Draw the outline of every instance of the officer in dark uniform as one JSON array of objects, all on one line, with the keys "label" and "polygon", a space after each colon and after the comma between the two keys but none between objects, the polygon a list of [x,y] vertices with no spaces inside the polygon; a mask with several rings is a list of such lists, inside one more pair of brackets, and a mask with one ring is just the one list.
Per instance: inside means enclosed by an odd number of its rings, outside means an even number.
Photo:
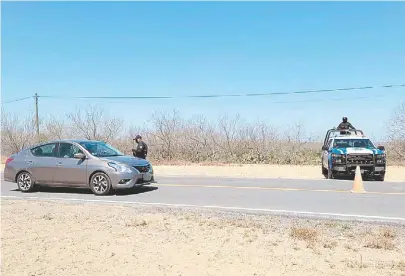
[{"label": "officer in dark uniform", "polygon": [[347,117],[343,117],[342,120],[342,122],[338,125],[337,129],[355,129],[355,127],[349,122],[348,121]]},{"label": "officer in dark uniform", "polygon": [[145,142],[142,141],[142,137],[139,135],[138,135],[132,140],[135,140],[137,144],[137,145],[136,149],[132,149],[133,154],[134,156],[139,158],[146,159],[148,150],[148,147]]}]

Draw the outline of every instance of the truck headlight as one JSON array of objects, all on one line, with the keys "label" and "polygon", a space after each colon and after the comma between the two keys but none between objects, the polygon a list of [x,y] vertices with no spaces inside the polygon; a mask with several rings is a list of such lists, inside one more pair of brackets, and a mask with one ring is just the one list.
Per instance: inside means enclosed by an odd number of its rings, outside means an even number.
[{"label": "truck headlight", "polygon": [[384,159],[385,158],[385,154],[377,154],[376,157],[376,159]]},{"label": "truck headlight", "polygon": [[385,163],[386,155],[384,154],[377,154],[376,157],[376,163],[379,164],[383,164]]},{"label": "truck headlight", "polygon": [[330,156],[332,156],[332,162],[338,164],[339,164],[343,163],[344,157],[344,155],[340,154],[336,154],[334,153]]},{"label": "truck headlight", "polygon": [[109,162],[108,165],[109,166],[114,169],[115,169],[116,172],[124,173],[128,173],[132,172],[130,168],[127,166],[118,164],[113,162]]}]

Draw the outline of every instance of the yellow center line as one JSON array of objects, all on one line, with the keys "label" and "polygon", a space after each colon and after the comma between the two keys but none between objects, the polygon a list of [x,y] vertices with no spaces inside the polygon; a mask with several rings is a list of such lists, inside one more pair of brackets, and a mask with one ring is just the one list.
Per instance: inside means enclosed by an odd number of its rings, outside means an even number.
[{"label": "yellow center line", "polygon": [[[188,187],[211,188],[224,188],[237,189],[260,190],[267,190],[290,191],[296,191],[319,192],[323,192],[344,193],[351,193],[351,191],[350,190],[330,189],[317,189],[295,188],[272,187],[247,186],[241,186],[219,185],[206,185],[184,184],[160,184],[156,183],[157,186],[176,187]],[[405,195],[405,192],[370,192],[366,191],[366,193],[370,194],[393,195]]]},{"label": "yellow center line", "polygon": [[336,190],[318,189],[314,189],[294,188],[270,187],[249,186],[235,186],[215,185],[205,185],[185,184],[157,184],[158,186],[177,187],[191,187],[212,188],[225,188],[242,189],[246,189],[267,190],[271,190],[292,191],[309,191],[330,192],[348,192],[350,191],[344,190]]}]

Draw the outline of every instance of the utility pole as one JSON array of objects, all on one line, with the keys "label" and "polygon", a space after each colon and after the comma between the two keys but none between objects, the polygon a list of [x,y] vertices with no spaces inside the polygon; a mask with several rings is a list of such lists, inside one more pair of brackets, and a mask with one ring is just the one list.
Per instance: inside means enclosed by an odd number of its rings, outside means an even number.
[{"label": "utility pole", "polygon": [[36,119],[36,130],[38,143],[40,142],[40,138],[39,125],[39,120],[38,103],[38,96],[36,92],[34,98],[35,99],[35,103]]}]

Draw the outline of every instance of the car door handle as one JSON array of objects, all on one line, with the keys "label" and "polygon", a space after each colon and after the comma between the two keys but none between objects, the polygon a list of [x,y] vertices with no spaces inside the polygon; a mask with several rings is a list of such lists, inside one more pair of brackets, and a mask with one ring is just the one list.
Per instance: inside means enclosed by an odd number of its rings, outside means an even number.
[{"label": "car door handle", "polygon": [[33,161],[26,161],[26,164],[30,165],[33,164]]},{"label": "car door handle", "polygon": [[61,167],[62,166],[62,162],[58,162],[56,165],[56,166]]}]

